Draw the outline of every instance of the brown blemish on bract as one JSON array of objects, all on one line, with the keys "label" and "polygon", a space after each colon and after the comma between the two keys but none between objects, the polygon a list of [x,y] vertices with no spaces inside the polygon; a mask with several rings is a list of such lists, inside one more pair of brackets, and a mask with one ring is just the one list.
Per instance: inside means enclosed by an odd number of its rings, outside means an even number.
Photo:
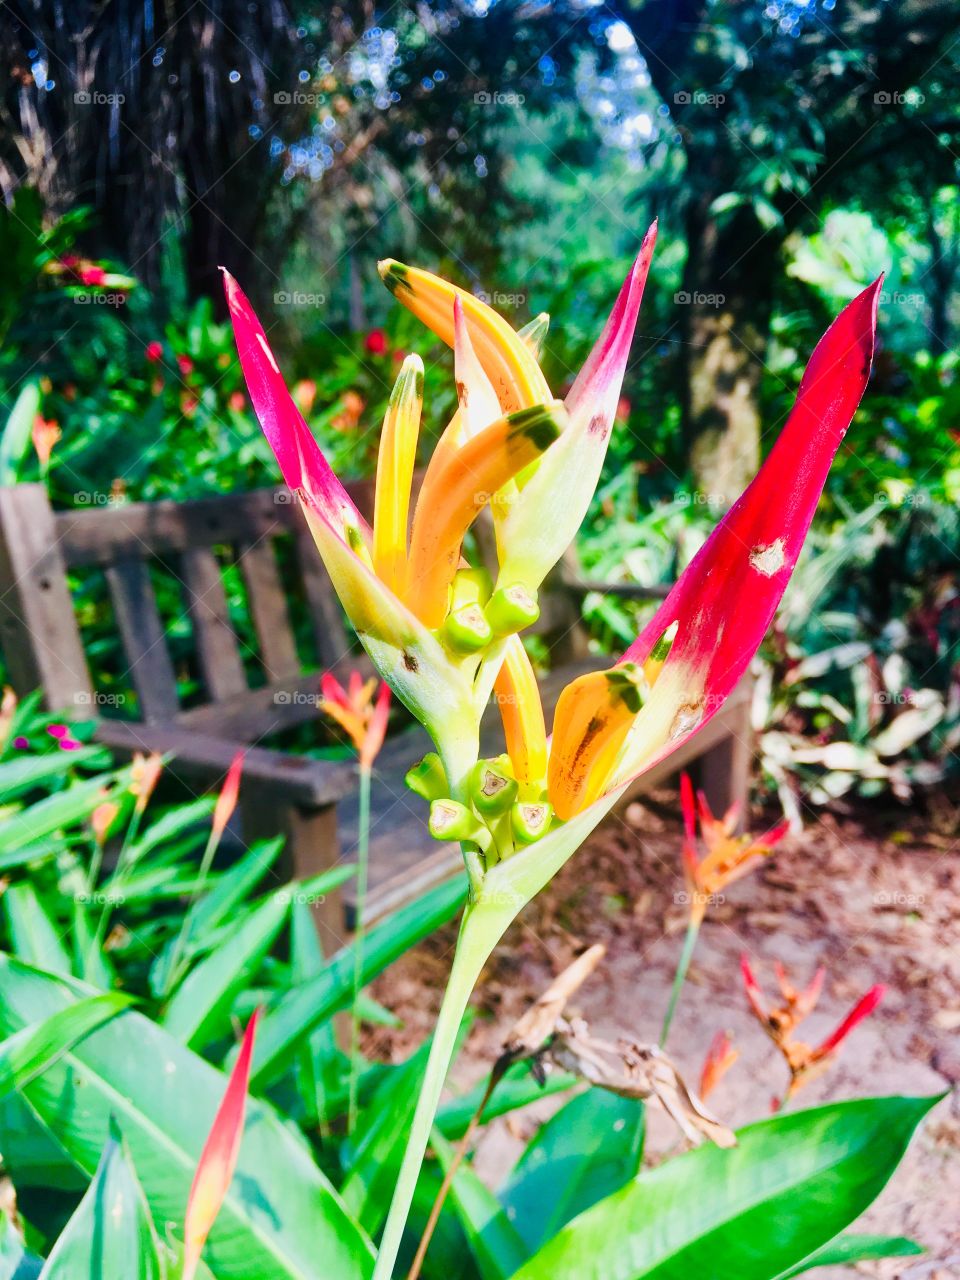
[{"label": "brown blemish on bract", "polygon": [[599,436],[604,439],[608,432],[605,416],[601,414],[596,414],[590,419],[587,429],[587,434],[591,436]]},{"label": "brown blemish on bract", "polygon": [[406,651],[402,654],[402,661],[405,668],[411,672],[416,673],[419,669],[417,660],[414,655]]},{"label": "brown blemish on bract", "polygon": [[702,703],[686,703],[679,707],[672,721],[669,732],[669,740],[673,741],[690,733],[698,726],[703,714]]},{"label": "brown blemish on bract", "polygon": [[750,565],[760,573],[767,577],[771,577],[785,566],[784,541],[781,537],[766,547],[757,546],[751,552],[749,558]]}]

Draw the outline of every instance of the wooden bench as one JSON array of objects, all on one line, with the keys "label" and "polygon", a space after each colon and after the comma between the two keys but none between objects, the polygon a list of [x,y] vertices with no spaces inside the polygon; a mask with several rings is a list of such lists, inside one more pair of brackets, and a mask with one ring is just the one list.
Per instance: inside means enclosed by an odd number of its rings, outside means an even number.
[{"label": "wooden bench", "polygon": [[[356,848],[356,775],[350,761],[325,760],[257,745],[317,721],[318,672],[369,666],[348,634],[338,602],[300,512],[283,488],[193,500],[96,506],[55,512],[40,484],[0,488],[0,639],[11,682],[20,696],[39,687],[49,709],[98,720],[97,738],[119,752],[160,751],[175,756],[169,770],[189,785],[217,783],[241,743],[248,746],[240,794],[245,840],[284,832],[290,862],[299,875],[316,874]],[[449,875],[460,863],[458,849],[429,839],[424,805],[403,786],[403,774],[430,747],[424,732],[416,726],[389,739],[377,763],[374,793],[368,908],[371,919]],[[548,716],[564,683],[602,660],[589,654],[580,608],[585,591],[600,591],[635,598],[659,598],[668,588],[581,582],[567,570],[541,594],[542,616],[534,630],[549,644],[553,669],[542,685]],[[740,689],[698,737],[643,779],[643,790],[698,758],[700,781],[717,805],[745,795],[750,757],[747,689]],[[331,900],[321,908],[319,924],[333,947],[344,934],[343,903]],[[105,671],[96,668],[98,652],[123,653],[123,670]],[[494,707],[484,733],[488,755],[501,750]],[[360,509],[370,510],[371,487],[368,482],[350,488]],[[233,575],[230,596],[247,600],[243,613],[229,607],[224,575]],[[103,644],[113,627],[120,644]]]}]

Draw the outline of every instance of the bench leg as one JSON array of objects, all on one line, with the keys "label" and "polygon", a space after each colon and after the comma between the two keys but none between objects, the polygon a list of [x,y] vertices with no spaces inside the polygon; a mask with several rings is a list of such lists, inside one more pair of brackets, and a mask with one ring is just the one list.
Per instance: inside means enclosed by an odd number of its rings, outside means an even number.
[{"label": "bench leg", "polygon": [[745,820],[749,797],[749,778],[753,749],[749,699],[744,699],[725,716],[730,729],[730,735],[702,756],[698,768],[698,781],[714,813],[722,814],[733,804],[739,805],[740,819],[738,826]]}]

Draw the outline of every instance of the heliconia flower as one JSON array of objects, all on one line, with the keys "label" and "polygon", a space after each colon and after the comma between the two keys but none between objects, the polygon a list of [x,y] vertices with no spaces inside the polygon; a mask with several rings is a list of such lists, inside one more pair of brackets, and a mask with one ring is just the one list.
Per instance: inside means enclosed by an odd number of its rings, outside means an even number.
[{"label": "heliconia flower", "polygon": [[136,797],[135,808],[136,812],[141,813],[145,810],[162,772],[164,759],[157,752],[145,757],[140,751],[133,754],[131,781],[128,790]]},{"label": "heliconia flower", "polygon": [[386,335],[382,329],[374,329],[367,334],[364,341],[364,348],[368,353],[380,355],[385,353],[388,345]]},{"label": "heliconia flower", "polygon": [[154,340],[147,344],[144,354],[147,361],[154,363],[160,362],[163,357],[163,346],[161,342]]},{"label": "heliconia flower", "polygon": [[34,418],[31,433],[32,442],[42,470],[46,471],[49,465],[54,445],[62,438],[61,428],[55,420],[45,420],[41,414],[37,414]]},{"label": "heliconia flower", "polygon": [[202,1151],[189,1194],[184,1223],[184,1254],[181,1280],[193,1280],[198,1266],[204,1245],[218,1215],[234,1175],[243,1132],[251,1062],[260,1008],[254,1011],[247,1026],[241,1048],[232,1070],[220,1105]]},{"label": "heliconia flower", "polygon": [[734,834],[738,817],[738,806],[732,806],[722,819],[715,818],[703,793],[699,794],[700,830],[706,849],[706,855],[700,859],[697,843],[697,803],[689,776],[685,772],[681,778],[681,806],[684,828],[682,861],[691,907],[691,916],[698,921],[702,919],[709,903],[729,885],[746,874],[762,861],[789,830],[789,822],[783,821],[758,838]]},{"label": "heliconia flower", "polygon": [[721,1030],[716,1033],[710,1045],[702,1067],[699,1086],[699,1097],[705,1100],[739,1058],[739,1052],[734,1048],[730,1039],[726,1032]]},{"label": "heliconia flower", "polygon": [[211,827],[211,839],[220,840],[236,808],[238,802],[241,776],[245,754],[245,750],[239,750],[233,757],[215,805]]},{"label": "heliconia flower", "polygon": [[322,699],[319,708],[338,723],[348,735],[357,751],[361,767],[370,769],[384,742],[389,717],[390,687],[381,681],[375,702],[374,693],[377,689],[377,679],[371,678],[365,682],[360,673],[354,669],[350,675],[346,691],[331,673],[325,673],[321,678]]},{"label": "heliconia flower", "polygon": [[815,1048],[795,1038],[796,1028],[814,1009],[822,992],[826,970],[820,966],[806,988],[799,990],[792,985],[783,966],[778,963],[775,969],[781,996],[781,1004],[771,1007],[767,1005],[747,957],[744,953],[740,962],[747,998],[753,1013],[783,1057],[790,1073],[789,1097],[828,1065],[842,1042],[856,1026],[874,1011],[884,996],[886,988],[882,983],[872,986],[830,1034]]}]

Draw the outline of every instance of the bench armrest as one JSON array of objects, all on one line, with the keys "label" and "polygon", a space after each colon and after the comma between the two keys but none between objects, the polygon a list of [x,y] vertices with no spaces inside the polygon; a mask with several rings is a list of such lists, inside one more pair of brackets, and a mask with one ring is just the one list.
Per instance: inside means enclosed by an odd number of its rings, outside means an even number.
[{"label": "bench armrest", "polygon": [[631,582],[608,582],[575,576],[562,578],[564,589],[575,595],[581,597],[589,593],[595,593],[618,597],[623,599],[650,600],[664,599],[671,589],[671,584],[657,584],[643,585]]},{"label": "bench armrest", "polygon": [[283,799],[300,806],[318,808],[330,805],[356,790],[356,774],[353,764],[316,760],[260,747],[244,747],[241,742],[195,732],[178,727],[102,719],[97,726],[96,740],[127,755],[134,752],[169,754],[175,757],[177,768],[186,774],[216,779],[224,776],[236,752],[244,749],[243,777],[251,782],[267,785]]}]

